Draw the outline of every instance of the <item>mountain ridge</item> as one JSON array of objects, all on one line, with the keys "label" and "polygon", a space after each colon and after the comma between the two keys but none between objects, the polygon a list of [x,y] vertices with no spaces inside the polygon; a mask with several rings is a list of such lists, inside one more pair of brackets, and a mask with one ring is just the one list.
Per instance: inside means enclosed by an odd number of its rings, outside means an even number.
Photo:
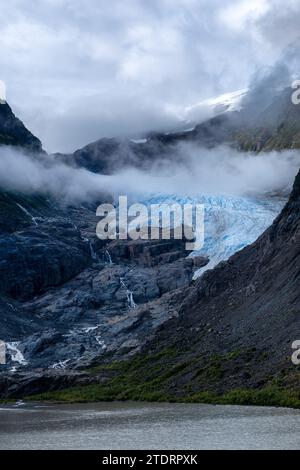
[{"label": "mountain ridge", "polygon": [[151,132],[137,143],[129,138],[102,138],[85,146],[71,154],[56,154],[56,158],[70,165],[84,168],[96,173],[112,174],[129,166],[148,171],[152,166],[162,162],[176,162],[183,163],[184,158],[179,148],[181,144],[187,143],[210,149],[220,145],[228,145],[241,151],[247,151],[257,152],[290,149],[300,149],[300,107],[293,104],[291,99],[292,90],[288,88],[276,94],[272,99],[260,101],[254,92],[245,95],[242,100],[240,110],[235,109],[220,113],[213,117],[199,124],[195,125],[193,129],[169,133]]},{"label": "mountain ridge", "polygon": [[0,145],[8,145],[25,149],[31,152],[43,153],[42,145],[39,139],[32,134],[24,125],[23,122],[16,117],[8,103],[2,103],[0,106]]},{"label": "mountain ridge", "polygon": [[[1,230],[1,244],[5,262],[1,264],[4,290],[0,306],[3,320],[2,328],[12,335],[13,319],[18,323],[18,340],[32,328],[32,334],[25,338],[21,351],[38,364],[39,371],[2,375],[0,382],[1,396],[20,396],[51,390],[59,390],[76,385],[85,387],[42,397],[72,400],[131,399],[204,400],[204,393],[220,396],[240,388],[255,391],[274,386],[283,393],[291,393],[298,407],[299,397],[299,372],[291,362],[291,344],[299,327],[299,209],[300,173],[296,180],[288,203],[269,229],[254,243],[192,282],[193,262],[177,259],[172,251],[163,258],[167,265],[153,269],[136,267],[130,260],[117,259],[117,264],[111,263],[104,246],[95,240],[94,228],[95,224],[94,207],[70,208],[68,215],[56,207],[54,213],[47,201],[4,193],[1,203],[7,215],[14,206],[16,220],[11,224],[4,224]],[[206,147],[226,141],[238,116],[227,113],[199,126],[193,131],[180,135],[180,141],[196,137]],[[136,152],[131,153],[131,144],[128,151],[135,162],[141,158],[147,166],[158,148],[164,149],[166,160],[170,155],[170,149],[178,140],[178,135],[155,135],[147,145],[131,143]],[[85,321],[95,320],[95,311],[107,315],[106,321],[115,340],[109,351],[103,354],[103,324],[100,338],[100,323],[93,327],[95,333],[91,335]],[[60,368],[57,355],[66,362],[75,343],[78,356],[88,350],[86,362],[69,371]],[[113,172],[121,167],[115,165],[113,153],[103,151],[107,158],[101,171]],[[90,166],[104,164],[97,154],[79,155]],[[141,301],[137,308],[128,309],[134,285]],[[53,368],[42,370],[36,358],[53,362]],[[147,345],[130,335],[134,332],[148,340]],[[29,148],[27,136],[24,141],[24,149]],[[256,151],[265,147],[256,142]],[[277,124],[272,127],[275,134],[279,132]],[[273,397],[273,404],[284,403]],[[70,322],[78,328],[70,331]],[[40,335],[41,325],[46,329]],[[298,115],[298,109],[291,109]]]},{"label": "mountain ridge", "polygon": [[300,325],[299,313],[300,309],[300,171],[296,178],[289,201],[271,226],[255,242],[205,274],[187,289],[179,290],[165,303],[160,302],[160,308],[166,311],[173,308],[173,314],[170,320],[162,324],[141,351],[130,359],[120,361],[117,354],[103,358],[100,363],[96,361],[89,372],[91,385],[43,394],[37,398],[67,401],[128,400],[181,401],[291,406],[300,407],[299,381],[300,377],[299,367],[292,364],[292,343],[296,340]]}]

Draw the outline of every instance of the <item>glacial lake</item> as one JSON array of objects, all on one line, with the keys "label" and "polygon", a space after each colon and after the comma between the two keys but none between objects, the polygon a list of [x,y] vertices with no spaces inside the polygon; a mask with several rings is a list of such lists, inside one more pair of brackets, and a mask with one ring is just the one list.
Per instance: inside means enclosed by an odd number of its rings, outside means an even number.
[{"label": "glacial lake", "polygon": [[0,405],[0,449],[94,449],[127,450],[148,449],[152,450],[211,449],[300,449],[300,411],[280,408],[271,408],[182,404],[114,403],[101,403],[97,404],[71,405],[31,405],[22,404],[7,406]]}]

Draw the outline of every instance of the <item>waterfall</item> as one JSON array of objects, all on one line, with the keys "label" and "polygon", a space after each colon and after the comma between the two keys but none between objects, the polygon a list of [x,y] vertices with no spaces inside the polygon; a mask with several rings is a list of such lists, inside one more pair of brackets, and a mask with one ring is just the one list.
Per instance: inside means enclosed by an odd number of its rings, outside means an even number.
[{"label": "waterfall", "polygon": [[89,244],[90,254],[93,261],[95,261],[99,262],[99,258],[97,253],[95,252],[92,241],[89,239],[85,237],[82,237],[83,241]]},{"label": "waterfall", "polygon": [[101,338],[101,336],[95,336],[95,339],[97,343],[103,350],[107,348],[107,346],[106,346],[104,341]]},{"label": "waterfall", "polygon": [[97,330],[100,326],[101,325],[95,325],[97,326],[87,327],[82,329],[83,332],[86,333],[91,333],[89,332],[93,331]]},{"label": "waterfall", "polygon": [[120,278],[120,282],[122,287],[126,290],[127,298],[127,303],[129,308],[131,309],[135,309],[137,306],[134,300],[133,293],[133,292],[129,290],[124,282],[123,278]]},{"label": "waterfall", "polygon": [[56,370],[62,370],[66,369],[67,365],[70,361],[70,359],[68,359],[64,361],[60,361],[57,363],[53,364],[50,368]]},{"label": "waterfall", "polygon": [[127,290],[127,299],[129,307],[135,309],[137,306],[135,302],[134,303],[133,292],[129,290]]},{"label": "waterfall", "polygon": [[19,342],[13,342],[11,343],[6,343],[6,347],[8,352],[10,353],[11,359],[13,362],[17,362],[19,365],[24,366],[28,364],[28,363],[25,359],[22,353],[18,348],[20,344]]},{"label": "waterfall", "polygon": [[97,254],[94,249],[92,242],[89,239],[89,244],[90,248],[91,258],[95,261],[99,261],[98,255]]},{"label": "waterfall", "polygon": [[17,203],[15,204],[31,219],[34,224],[35,225],[37,226],[38,224],[35,217],[24,207],[21,204]]},{"label": "waterfall", "polygon": [[109,264],[111,265],[113,264],[111,256],[108,250],[106,250],[105,253],[106,259],[107,259]]}]

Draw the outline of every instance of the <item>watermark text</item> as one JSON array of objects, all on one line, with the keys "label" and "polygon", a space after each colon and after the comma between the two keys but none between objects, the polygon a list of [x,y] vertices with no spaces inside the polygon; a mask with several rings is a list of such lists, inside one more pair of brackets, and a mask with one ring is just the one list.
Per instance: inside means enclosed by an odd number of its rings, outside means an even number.
[{"label": "watermark text", "polygon": [[114,240],[118,239],[123,240],[129,239],[134,240],[142,239],[143,240],[169,240],[172,238],[186,241],[185,248],[189,251],[200,250],[204,244],[204,204],[181,204],[177,203],[167,204],[152,204],[149,206],[140,203],[136,203],[128,206],[128,200],[127,196],[119,196],[119,202],[117,207],[111,204],[102,204],[97,208],[96,215],[102,218],[97,225],[96,233],[98,238],[102,240]]},{"label": "watermark text", "polygon": [[4,81],[0,80],[0,104],[5,104],[6,102],[6,86]]},{"label": "watermark text", "polygon": [[292,345],[292,350],[293,348],[294,352],[292,356],[292,363],[297,366],[300,365],[300,340],[296,340],[298,341],[294,341]]},{"label": "watermark text", "polygon": [[0,340],[0,365],[5,365],[6,363],[6,344],[5,342]]},{"label": "watermark text", "polygon": [[292,94],[292,103],[295,105],[299,105],[300,103],[300,80],[295,80],[292,85],[292,89],[295,90]]}]

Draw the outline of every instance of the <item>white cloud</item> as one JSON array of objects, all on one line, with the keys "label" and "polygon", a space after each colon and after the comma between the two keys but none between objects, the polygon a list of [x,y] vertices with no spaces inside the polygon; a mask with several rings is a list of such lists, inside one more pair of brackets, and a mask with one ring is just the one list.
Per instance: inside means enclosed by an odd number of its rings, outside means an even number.
[{"label": "white cloud", "polygon": [[254,196],[272,192],[289,191],[299,167],[300,159],[299,153],[293,151],[261,153],[254,158],[252,154],[242,153],[226,147],[219,147],[213,150],[207,150],[187,144],[182,144],[176,150],[186,157],[183,164],[166,165],[166,162],[156,162],[151,171],[144,171],[129,167],[118,173],[109,176],[96,174],[85,169],[73,168],[48,157],[33,158],[11,148],[0,148],[0,188],[7,190],[14,190],[31,193],[36,192],[50,194],[62,202],[74,204],[80,201],[94,200],[105,194],[111,194],[117,198],[121,194],[176,194],[194,196],[200,193],[205,194],[243,196],[250,195]]},{"label": "white cloud", "polygon": [[253,0],[249,2],[248,0],[238,0],[226,6],[220,11],[219,16],[220,20],[229,28],[239,30],[243,30],[249,23],[249,22],[257,20],[261,17],[265,15],[270,9],[270,5],[268,0]]},{"label": "white cloud", "polygon": [[100,137],[141,132],[176,124],[176,117],[170,110],[183,109],[213,96],[247,87],[255,69],[273,63],[280,55],[284,47],[297,36],[300,10],[298,1],[286,0],[283,9],[280,0],[151,0],[115,0],[111,3],[104,0],[38,0],[34,2],[12,0],[3,5],[0,12],[0,78],[7,83],[7,99],[27,125],[43,142],[46,149],[52,151],[70,151]]}]

